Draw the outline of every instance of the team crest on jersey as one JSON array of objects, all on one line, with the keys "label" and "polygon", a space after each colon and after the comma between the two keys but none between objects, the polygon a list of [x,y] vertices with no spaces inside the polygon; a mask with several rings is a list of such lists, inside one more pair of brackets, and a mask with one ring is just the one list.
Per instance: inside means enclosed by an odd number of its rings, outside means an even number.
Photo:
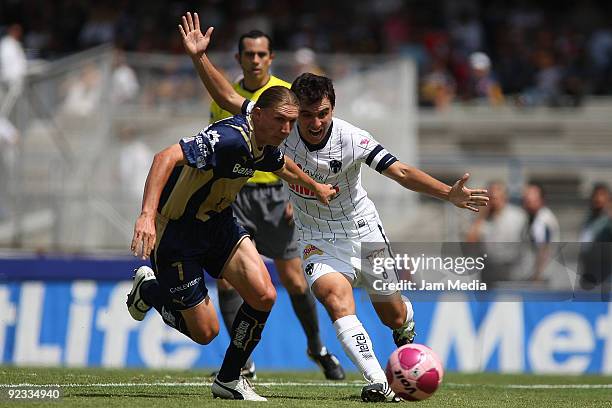
[{"label": "team crest on jersey", "polygon": [[206,131],[206,135],[207,135],[210,142],[211,147],[214,148],[215,144],[218,143],[220,135],[219,134],[216,130],[210,130]]},{"label": "team crest on jersey", "polygon": [[317,255],[323,255],[324,252],[322,250],[311,244],[309,244],[304,248],[303,255],[303,259],[305,260],[309,258],[311,256],[316,254]]},{"label": "team crest on jersey", "polygon": [[330,161],[330,167],[333,173],[335,174],[339,173],[342,167],[342,162],[338,160],[334,159]]},{"label": "team crest on jersey", "polygon": [[305,272],[308,276],[312,276],[314,268],[314,264],[313,263],[309,263],[305,268]]}]

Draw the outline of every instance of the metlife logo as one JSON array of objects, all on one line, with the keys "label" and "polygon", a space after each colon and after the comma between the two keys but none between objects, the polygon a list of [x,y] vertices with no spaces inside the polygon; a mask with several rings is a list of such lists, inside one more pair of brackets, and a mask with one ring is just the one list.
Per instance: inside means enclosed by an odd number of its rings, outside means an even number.
[{"label": "metlife logo", "polygon": [[[97,260],[90,261],[79,270],[79,260],[71,264],[76,276],[82,276],[86,270],[98,269],[105,272],[94,280],[65,279],[43,280],[33,278],[49,262],[31,261],[4,263],[0,260],[0,269],[5,279],[0,286],[0,363],[14,365],[178,368],[219,368],[230,339],[224,330],[208,346],[200,346],[165,324],[153,308],[142,322],[133,321],[126,309],[125,297],[131,288],[131,281],[109,281],[109,276],[126,276],[133,265],[127,262],[104,263],[104,268],[96,267]],[[414,292],[403,292],[412,298],[418,330],[417,342],[431,346],[441,358],[447,371],[477,372],[481,371],[555,373],[577,374],[584,373],[612,374],[612,303],[593,296],[579,301],[576,293],[551,292],[540,298],[523,290],[512,291],[491,289],[482,300],[467,292],[431,293],[424,299],[419,299]],[[287,340],[286,333],[300,332],[299,322],[293,318],[290,299],[285,290],[278,284],[278,297],[254,356],[260,369],[280,370],[311,369],[312,365],[304,354],[302,345]],[[357,289],[355,295],[357,315],[367,329],[379,361],[385,361],[395,347],[389,340],[389,330],[379,322],[365,290]],[[320,319],[322,341],[332,344],[337,337],[330,321]],[[212,303],[217,305],[214,283],[207,281]],[[348,368],[351,363],[343,354],[338,353],[339,360]],[[10,277],[29,276],[28,280],[20,281]],[[326,312],[318,304],[318,312],[322,315]],[[12,268],[16,269],[14,275],[7,274]],[[267,267],[274,273],[273,263]],[[364,342],[356,338],[355,344]]]}]

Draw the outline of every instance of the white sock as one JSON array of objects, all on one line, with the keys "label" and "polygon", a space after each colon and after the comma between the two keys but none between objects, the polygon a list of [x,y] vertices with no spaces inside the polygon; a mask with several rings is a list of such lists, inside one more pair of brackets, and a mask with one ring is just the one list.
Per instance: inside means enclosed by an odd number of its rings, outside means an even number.
[{"label": "white sock", "polygon": [[413,319],[414,315],[414,311],[411,302],[406,296],[402,295],[402,299],[406,305],[407,310],[407,314],[406,318],[405,323]]},{"label": "white sock", "polygon": [[342,345],[344,350],[347,355],[363,375],[366,380],[371,383],[378,382],[386,382],[386,376],[375,355],[370,337],[356,315],[348,315],[337,320],[333,323],[338,339]]}]

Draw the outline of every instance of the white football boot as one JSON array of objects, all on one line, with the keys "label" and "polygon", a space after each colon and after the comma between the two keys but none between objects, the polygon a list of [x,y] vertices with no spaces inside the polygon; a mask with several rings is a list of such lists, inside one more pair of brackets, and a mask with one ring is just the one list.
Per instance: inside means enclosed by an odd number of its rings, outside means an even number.
[{"label": "white football boot", "polygon": [[211,388],[213,397],[217,398],[238,400],[257,401],[267,401],[267,399],[261,396],[256,393],[247,379],[242,375],[236,380],[224,383],[215,378]]},{"label": "white football boot", "polygon": [[133,286],[131,292],[128,294],[126,303],[130,314],[136,321],[141,321],[145,318],[146,314],[151,308],[151,306],[145,303],[142,299],[140,293],[140,289],[143,282],[150,280],[155,279],[155,275],[152,269],[147,266],[142,266],[136,270],[133,279]]}]

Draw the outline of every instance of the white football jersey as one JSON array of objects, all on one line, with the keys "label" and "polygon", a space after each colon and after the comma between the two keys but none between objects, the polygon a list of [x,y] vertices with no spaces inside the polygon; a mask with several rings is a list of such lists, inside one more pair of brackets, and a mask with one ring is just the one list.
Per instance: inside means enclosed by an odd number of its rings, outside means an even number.
[{"label": "white football jersey", "polygon": [[293,129],[289,136],[280,148],[283,153],[292,160],[307,174],[317,182],[332,185],[339,188],[339,194],[327,205],[320,203],[311,190],[298,185],[289,185],[290,196],[294,207],[294,218],[301,240],[349,238],[358,239],[379,227],[380,221],[377,211],[361,184],[361,164],[364,163],[381,173],[397,160],[394,156],[385,149],[367,132],[337,118],[333,118],[332,124],[326,138],[317,146],[307,145],[300,136],[297,124]]}]

